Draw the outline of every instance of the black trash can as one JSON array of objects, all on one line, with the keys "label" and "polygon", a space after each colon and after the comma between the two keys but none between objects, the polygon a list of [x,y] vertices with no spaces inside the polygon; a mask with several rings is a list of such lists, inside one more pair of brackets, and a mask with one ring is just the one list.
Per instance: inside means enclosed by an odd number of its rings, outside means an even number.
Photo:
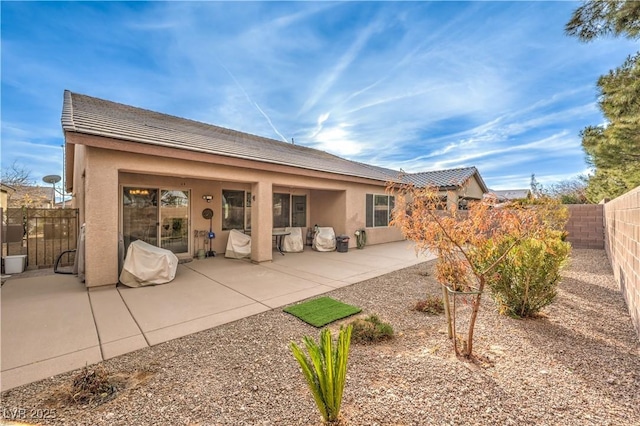
[{"label": "black trash can", "polygon": [[340,235],[336,237],[337,251],[343,253],[348,252],[348,248],[350,237],[346,235]]}]

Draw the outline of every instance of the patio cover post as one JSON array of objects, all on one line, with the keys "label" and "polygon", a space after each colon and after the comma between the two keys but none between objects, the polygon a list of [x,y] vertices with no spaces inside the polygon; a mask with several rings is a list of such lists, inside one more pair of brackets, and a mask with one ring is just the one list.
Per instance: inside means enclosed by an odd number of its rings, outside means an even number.
[{"label": "patio cover post", "polygon": [[251,227],[251,259],[253,263],[258,263],[272,260],[272,250],[273,206],[273,195],[272,182],[260,181],[252,184]]},{"label": "patio cover post", "polygon": [[85,211],[87,222],[85,233],[85,261],[86,269],[85,282],[87,287],[93,287],[107,285],[115,285],[118,281],[118,219],[119,215],[118,188],[118,170],[115,165],[118,162],[96,149],[87,149],[85,159],[86,163],[85,172],[85,199],[82,207]]}]

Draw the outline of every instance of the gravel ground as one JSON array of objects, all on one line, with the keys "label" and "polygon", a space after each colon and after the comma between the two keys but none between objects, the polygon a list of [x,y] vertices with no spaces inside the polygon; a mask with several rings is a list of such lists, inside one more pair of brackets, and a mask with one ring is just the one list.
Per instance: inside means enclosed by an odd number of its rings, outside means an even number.
[{"label": "gravel ground", "polygon": [[[485,362],[471,363],[454,358],[443,315],[431,316],[408,309],[427,292],[437,295],[441,293],[431,273],[433,261],[331,292],[330,296],[362,308],[364,314],[375,314],[393,326],[397,336],[391,341],[374,345],[352,344],[342,411],[343,425],[640,425],[640,343],[612,276],[605,253],[600,250],[573,250],[571,265],[564,272],[558,298],[537,320],[519,320],[498,316],[491,300],[485,297],[476,328],[475,351]],[[119,391],[106,404],[81,406],[62,401],[76,371],[2,393],[3,418],[23,409],[28,422],[59,425],[321,425],[319,414],[288,346],[290,341],[301,342],[303,335],[317,336],[320,332],[278,309],[106,361],[102,364],[119,383]],[[461,314],[459,332],[464,328]]]}]

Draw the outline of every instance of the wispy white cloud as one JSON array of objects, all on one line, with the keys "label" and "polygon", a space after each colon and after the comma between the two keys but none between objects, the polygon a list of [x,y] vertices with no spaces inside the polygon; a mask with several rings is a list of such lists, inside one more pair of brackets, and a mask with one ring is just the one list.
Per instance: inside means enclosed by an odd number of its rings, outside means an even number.
[{"label": "wispy white cloud", "polygon": [[239,82],[236,77],[232,74],[226,66],[220,62],[220,64],[228,74],[233,80],[241,91],[245,96],[250,104],[256,108],[260,113],[267,121],[269,125],[278,136],[285,142],[287,142],[287,138],[279,132],[279,131],[275,126],[270,118],[263,110],[249,95],[244,88]]},{"label": "wispy white cloud", "polygon": [[316,105],[318,102],[334,84],[339,77],[343,74],[348,67],[356,58],[374,33],[380,30],[381,25],[378,21],[374,21],[360,31],[359,32],[356,39],[338,61],[326,74],[322,76],[316,87],[301,108],[299,115],[304,114]]},{"label": "wispy white cloud", "polygon": [[540,181],[585,170],[578,132],[586,125],[603,122],[596,103],[596,78],[622,62],[638,45],[622,40],[582,44],[563,35],[563,26],[575,4],[558,2],[393,2],[365,3],[246,2],[62,3],[3,2],[2,46],[2,165],[22,157],[44,174],[54,172],[44,158],[23,157],[39,148],[24,143],[50,145],[55,153],[62,140],[60,125],[62,91],[66,89],[285,141],[314,147],[356,160],[411,171],[476,164],[489,185],[508,183],[521,186],[534,172]]}]

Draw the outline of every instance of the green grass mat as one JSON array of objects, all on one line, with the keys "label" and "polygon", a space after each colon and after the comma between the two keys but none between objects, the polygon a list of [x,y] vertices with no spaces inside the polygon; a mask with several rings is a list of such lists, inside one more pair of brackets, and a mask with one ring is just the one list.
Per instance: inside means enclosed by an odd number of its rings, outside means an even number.
[{"label": "green grass mat", "polygon": [[321,327],[335,321],[355,314],[361,312],[361,309],[338,301],[328,297],[321,297],[316,299],[287,307],[283,311],[295,316],[305,322],[316,327]]}]

